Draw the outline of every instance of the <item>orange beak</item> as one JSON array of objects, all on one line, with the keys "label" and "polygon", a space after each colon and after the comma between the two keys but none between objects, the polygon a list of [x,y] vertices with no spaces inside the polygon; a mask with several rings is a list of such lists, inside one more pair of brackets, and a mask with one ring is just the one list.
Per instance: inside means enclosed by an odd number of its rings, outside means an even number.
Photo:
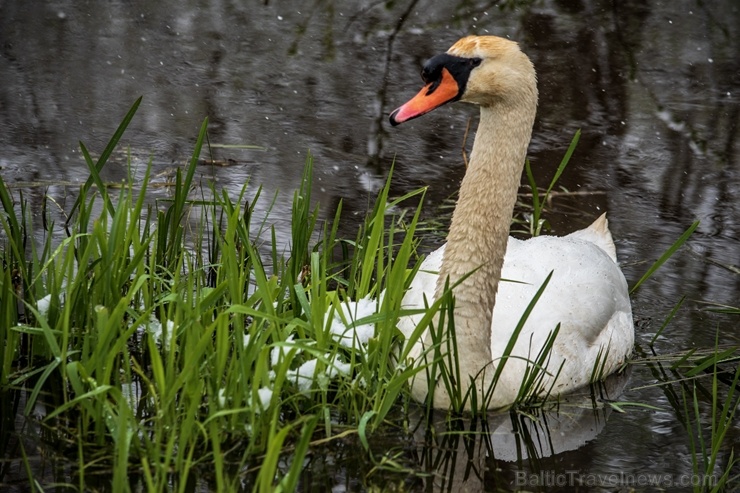
[{"label": "orange beak", "polygon": [[460,90],[459,86],[456,80],[446,68],[442,68],[442,76],[439,83],[433,82],[428,84],[415,96],[409,101],[391,113],[390,118],[390,123],[394,126],[425,114],[458,97]]}]

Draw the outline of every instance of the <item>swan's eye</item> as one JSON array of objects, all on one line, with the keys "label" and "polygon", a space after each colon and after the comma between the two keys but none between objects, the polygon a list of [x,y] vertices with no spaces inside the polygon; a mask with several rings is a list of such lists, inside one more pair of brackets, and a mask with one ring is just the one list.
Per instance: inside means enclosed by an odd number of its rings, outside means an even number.
[{"label": "swan's eye", "polygon": [[445,69],[455,80],[460,90],[461,95],[464,90],[464,88],[471,71],[476,67],[482,63],[482,58],[476,57],[462,57],[445,53],[434,56],[426,61],[422,69],[421,74],[422,80],[429,86],[428,93],[429,95],[442,83],[443,73]]}]

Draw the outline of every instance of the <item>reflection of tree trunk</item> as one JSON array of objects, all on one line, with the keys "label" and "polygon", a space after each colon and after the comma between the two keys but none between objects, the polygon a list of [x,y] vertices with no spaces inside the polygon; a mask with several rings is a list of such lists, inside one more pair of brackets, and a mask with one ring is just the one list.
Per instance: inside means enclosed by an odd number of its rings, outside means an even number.
[{"label": "reflection of tree trunk", "polygon": [[[732,221],[738,219],[732,217],[723,205],[734,201],[732,192],[729,188],[733,174],[737,171],[733,166],[733,159],[737,152],[735,144],[740,133],[740,125],[737,123],[740,118],[740,105],[736,104],[729,107],[727,118],[727,133],[725,143],[723,148],[720,152],[720,157],[722,166],[717,183],[718,191],[718,197],[716,214],[712,217],[715,223],[713,229],[717,232],[723,232],[733,227]],[[732,70],[737,74],[740,74],[740,64]],[[718,104],[717,114],[722,114],[723,108]],[[740,231],[735,231],[736,235],[740,234]]]},{"label": "reflection of tree trunk", "polygon": [[385,108],[386,102],[386,96],[394,44],[395,39],[409,16],[419,0],[411,0],[407,8],[400,16],[393,30],[388,36],[385,60],[382,74],[381,83],[373,103],[374,118],[372,119],[369,131],[367,147],[368,157],[368,164],[376,167],[380,172],[380,159],[382,155],[383,143],[386,133],[383,126],[386,116]]}]

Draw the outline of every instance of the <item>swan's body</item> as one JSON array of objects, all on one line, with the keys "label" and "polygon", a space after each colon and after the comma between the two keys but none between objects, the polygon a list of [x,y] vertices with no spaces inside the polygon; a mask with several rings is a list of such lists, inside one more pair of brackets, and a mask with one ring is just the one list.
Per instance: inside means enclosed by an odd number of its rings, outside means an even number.
[{"label": "swan's body", "polygon": [[[462,100],[480,105],[480,123],[451,224],[447,244],[426,258],[403,301],[405,308],[423,307],[425,298],[429,302],[441,296],[447,282],[454,287],[456,340],[461,379],[458,384],[464,396],[474,378],[479,401],[491,384],[491,380],[513,332],[530,301],[550,272],[554,274],[520,335],[498,381],[487,407],[496,408],[511,404],[518,395],[529,361],[535,360],[552,331],[561,324],[546,367],[548,372],[538,389],[556,395],[572,390],[617,370],[633,348],[634,332],[626,282],[616,262],[615,248],[604,215],[588,228],[564,237],[540,237],[522,242],[507,236],[537,105],[536,75],[531,63],[514,42],[491,36],[471,36],[458,41],[447,53],[430,59],[421,74],[427,85],[417,96],[390,115],[393,125],[415,118],[449,101]],[[430,388],[425,371],[419,372],[411,383],[414,398],[424,401]],[[424,364],[424,352],[433,344],[427,332],[409,352],[416,364]],[[451,401],[444,384],[435,382],[434,407],[448,408]],[[402,319],[398,326],[408,338],[421,316]]]}]

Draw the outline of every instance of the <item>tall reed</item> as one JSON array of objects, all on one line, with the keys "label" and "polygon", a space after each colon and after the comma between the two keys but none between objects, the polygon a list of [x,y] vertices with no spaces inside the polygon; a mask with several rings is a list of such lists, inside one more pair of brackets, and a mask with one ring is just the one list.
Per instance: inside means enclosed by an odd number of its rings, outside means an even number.
[{"label": "tall reed", "polygon": [[[248,183],[236,199],[214,189],[198,198],[195,174],[208,123],[202,125],[190,164],[176,175],[173,197],[161,207],[146,200],[149,168],[141,181],[130,180],[114,194],[99,175],[138,107],[137,100],[96,162],[82,144],[91,177],[81,188],[65,225],[45,224],[43,242],[37,247],[25,200],[16,201],[0,178],[3,273],[0,283],[0,348],[3,354],[1,381],[4,389],[27,392],[24,414],[39,413],[57,436],[78,444],[69,459],[82,465],[90,462],[111,470],[113,491],[131,491],[138,480],[150,491],[181,490],[203,472],[216,489],[231,489],[245,473],[256,489],[294,489],[308,445],[317,434],[331,440],[343,431],[371,431],[385,421],[389,412],[407,399],[405,383],[414,370],[395,365],[401,300],[416,258],[414,232],[419,216],[418,206],[409,222],[398,222],[387,212],[424,191],[414,192],[395,199],[389,196],[390,177],[354,242],[337,239],[341,206],[332,221],[322,222],[310,196],[312,164],[308,158],[301,186],[293,198],[291,252],[286,260],[276,250],[262,251],[256,229],[275,237],[275,232],[252,224],[259,188],[248,202]],[[371,326],[368,340],[346,340],[339,327]],[[358,319],[352,301],[362,300],[375,308]],[[256,460],[264,465],[258,474],[249,473]],[[56,245],[52,239],[61,229],[65,237]]]}]

